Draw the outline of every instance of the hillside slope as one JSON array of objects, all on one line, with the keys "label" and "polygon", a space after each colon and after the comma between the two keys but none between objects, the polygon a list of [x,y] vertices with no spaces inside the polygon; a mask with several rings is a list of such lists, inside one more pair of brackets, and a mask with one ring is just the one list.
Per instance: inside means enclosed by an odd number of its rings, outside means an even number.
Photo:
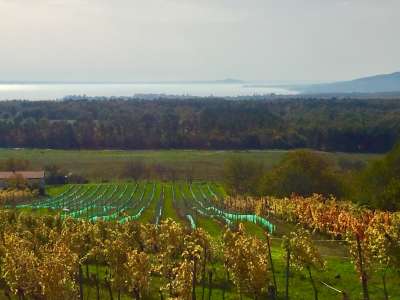
[{"label": "hillside slope", "polygon": [[345,81],[323,84],[319,84],[300,87],[301,91],[305,93],[377,93],[396,92],[400,92],[400,72],[394,72],[396,73],[378,75],[367,77],[365,77],[349,81]]}]

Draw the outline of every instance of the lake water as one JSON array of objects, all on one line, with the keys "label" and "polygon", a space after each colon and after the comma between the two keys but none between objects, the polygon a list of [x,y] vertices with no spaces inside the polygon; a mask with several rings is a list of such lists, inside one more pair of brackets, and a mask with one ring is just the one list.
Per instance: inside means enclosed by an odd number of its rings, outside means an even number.
[{"label": "lake water", "polygon": [[134,96],[138,94],[155,94],[200,96],[204,97],[211,96],[223,97],[234,96],[262,95],[277,94],[287,95],[296,94],[296,92],[277,87],[248,87],[242,84],[202,84],[198,83],[194,84],[157,84],[153,83],[145,84],[140,84],[135,84],[0,84],[0,100],[22,99],[33,100],[50,100],[61,99],[68,95],[107,96]]}]

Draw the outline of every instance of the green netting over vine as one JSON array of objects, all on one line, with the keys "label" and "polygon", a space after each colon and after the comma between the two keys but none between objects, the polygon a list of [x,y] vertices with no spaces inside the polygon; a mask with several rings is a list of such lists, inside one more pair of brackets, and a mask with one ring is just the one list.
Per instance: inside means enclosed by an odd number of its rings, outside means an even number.
[{"label": "green netting over vine", "polygon": [[[64,192],[56,196],[45,199],[41,199],[27,205],[19,205],[18,208],[44,208],[60,210],[63,218],[68,217],[96,221],[100,220],[109,221],[117,221],[121,223],[134,220],[138,220],[149,207],[155,197],[157,183],[114,183],[112,184],[99,184],[73,185],[67,186]],[[236,222],[243,221],[249,222],[257,224],[270,232],[275,231],[275,226],[266,219],[260,216],[253,214],[244,214],[227,211],[217,207],[212,204],[211,198],[217,198],[216,194],[208,184],[206,192],[199,188],[200,196],[195,194],[190,184],[187,184],[190,196],[190,207],[185,210],[181,217],[187,220],[192,229],[196,228],[196,216],[191,213],[191,211],[208,218],[220,219],[229,226]],[[158,200],[154,214],[154,221],[157,225],[163,216],[164,195],[164,186],[162,186],[160,196]],[[177,202],[174,188],[172,188],[173,202],[175,206]]]}]

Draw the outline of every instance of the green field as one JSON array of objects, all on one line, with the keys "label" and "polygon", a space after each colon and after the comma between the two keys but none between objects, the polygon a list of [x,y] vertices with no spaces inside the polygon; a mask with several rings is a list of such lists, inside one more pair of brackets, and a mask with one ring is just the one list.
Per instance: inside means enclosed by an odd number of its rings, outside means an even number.
[{"label": "green field", "polygon": [[[121,222],[135,220],[145,223],[159,223],[162,219],[170,218],[185,225],[189,228],[194,225],[188,219],[189,214],[194,222],[195,227],[203,228],[216,240],[220,239],[225,226],[236,223],[235,217],[227,217],[229,212],[225,211],[218,213],[211,209],[207,209],[215,206],[215,196],[222,197],[224,193],[223,188],[217,184],[206,182],[195,182],[191,184],[182,181],[174,182],[121,182],[80,185],[67,185],[60,187],[52,187],[48,189],[49,198],[42,199],[18,209],[39,214],[60,213],[65,216],[95,221],[100,219]],[[330,237],[319,235],[314,235],[315,242],[327,262],[326,270],[314,273],[318,286],[320,299],[341,299],[341,295],[322,285],[321,281],[329,284],[348,293],[351,299],[361,299],[361,287],[356,273],[348,255],[346,246],[339,241],[332,241]],[[272,217],[268,220],[275,226],[272,235],[272,242],[273,258],[276,270],[279,293],[283,296],[285,281],[285,254],[281,247],[282,236],[295,229],[295,224],[288,224]],[[290,275],[291,299],[313,299],[312,290],[305,271],[295,271]],[[392,299],[400,299],[399,274],[389,271],[387,278],[387,287]],[[225,284],[223,266],[217,264],[212,299],[222,299],[222,292],[221,285]],[[370,279],[369,283],[371,299],[382,299],[383,295],[381,283],[378,270]],[[243,221],[247,232],[265,240],[265,228],[259,222]],[[239,299],[234,286],[228,286],[226,290],[225,299]],[[159,277],[154,277],[150,299],[158,299],[158,285]],[[88,283],[87,290],[88,294],[87,299],[95,299],[94,288]],[[202,296],[200,286],[197,291],[198,297]],[[101,292],[106,295],[106,291]]]},{"label": "green field", "polygon": [[[195,182],[191,184],[184,182],[150,182],[143,181],[137,182],[94,183],[81,185],[68,185],[47,188],[48,197],[39,199],[32,203],[16,206],[21,209],[43,213],[49,212],[60,213],[64,217],[69,217],[94,221],[102,220],[122,222],[137,220],[142,222],[159,224],[161,220],[169,218],[175,221],[184,223],[193,228],[202,227],[214,236],[219,235],[224,224],[229,225],[244,218],[241,214],[232,213],[216,207],[214,203],[220,199],[222,192],[222,186],[205,182]],[[254,220],[247,221],[266,227],[254,216]]]},{"label": "green field", "polygon": [[[55,164],[70,172],[84,176],[93,181],[112,180],[120,178],[124,178],[123,169],[127,162],[139,160],[147,165],[156,168],[156,171],[149,175],[152,178],[165,178],[170,179],[173,175],[178,178],[185,179],[189,176],[197,179],[210,180],[220,180],[222,176],[223,167],[225,160],[234,157],[240,157],[254,161],[264,165],[266,169],[270,168],[279,162],[288,151],[282,150],[220,151],[190,150],[127,151],[111,150],[54,150],[32,149],[0,149],[0,162],[9,158],[25,159],[32,162],[32,167],[36,169],[41,169],[50,164]],[[362,163],[380,157],[380,155],[374,154],[364,154],[332,153],[320,152],[338,162]]]}]

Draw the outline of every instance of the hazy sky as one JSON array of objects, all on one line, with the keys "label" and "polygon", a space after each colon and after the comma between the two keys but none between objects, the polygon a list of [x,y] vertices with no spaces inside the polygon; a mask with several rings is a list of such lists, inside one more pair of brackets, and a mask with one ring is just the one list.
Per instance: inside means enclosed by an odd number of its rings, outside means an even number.
[{"label": "hazy sky", "polygon": [[220,79],[230,77],[246,80],[329,80],[346,79],[373,74],[400,71],[400,0],[172,0],[0,0],[0,80],[110,80],[115,81]]}]

